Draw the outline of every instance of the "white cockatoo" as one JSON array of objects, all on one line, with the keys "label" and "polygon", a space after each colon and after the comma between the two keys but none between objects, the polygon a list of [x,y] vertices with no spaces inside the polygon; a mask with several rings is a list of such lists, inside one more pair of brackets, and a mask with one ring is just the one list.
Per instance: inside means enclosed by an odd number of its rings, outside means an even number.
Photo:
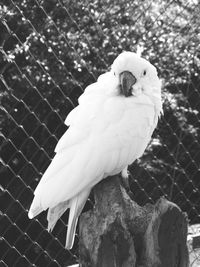
[{"label": "white cockatoo", "polygon": [[93,186],[103,179],[121,172],[123,177],[127,177],[127,167],[142,155],[150,140],[152,134],[157,124],[159,116],[162,110],[161,95],[161,83],[157,75],[156,68],[148,61],[133,52],[122,52],[114,61],[110,71],[100,76],[96,82],[87,87],[85,91],[79,98],[79,105],[70,112],[66,119],[65,123],[69,127],[59,141],[55,149],[56,154],[43,176],[34,193],[34,198],[28,214],[31,219],[43,211],[48,209],[47,219],[49,232],[53,229],[57,221],[68,208],[70,209],[66,241],[66,248],[70,249],[73,245],[77,221]]}]

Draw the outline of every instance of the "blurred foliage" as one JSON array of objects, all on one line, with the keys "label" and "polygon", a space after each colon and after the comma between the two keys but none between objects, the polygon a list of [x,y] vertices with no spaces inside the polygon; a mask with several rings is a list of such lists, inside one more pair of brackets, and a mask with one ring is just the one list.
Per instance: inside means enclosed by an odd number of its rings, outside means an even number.
[{"label": "blurred foliage", "polygon": [[[188,212],[189,218],[192,222],[199,222],[199,205],[200,145],[199,141],[200,133],[200,35],[199,31],[200,25],[199,15],[200,7],[197,0],[189,1],[178,0],[174,1],[149,0],[141,1],[98,0],[92,1],[52,0],[14,0],[2,0],[0,7],[0,84],[1,112],[0,116],[3,166],[1,171],[3,175],[2,186],[9,189],[13,185],[16,174],[24,183],[15,186],[15,190],[24,191],[27,185],[33,189],[52,158],[55,145],[66,129],[63,122],[70,110],[77,105],[77,99],[87,85],[95,81],[99,75],[108,70],[114,59],[121,51],[126,50],[137,51],[138,47],[142,51],[142,55],[155,65],[163,82],[163,101],[164,113],[150,145],[142,158],[132,165],[130,169],[133,175],[132,188],[137,202],[144,204],[148,201],[155,201],[159,196],[164,194],[175,202],[184,210]],[[29,190],[23,204],[25,208],[29,207],[31,195]]]}]

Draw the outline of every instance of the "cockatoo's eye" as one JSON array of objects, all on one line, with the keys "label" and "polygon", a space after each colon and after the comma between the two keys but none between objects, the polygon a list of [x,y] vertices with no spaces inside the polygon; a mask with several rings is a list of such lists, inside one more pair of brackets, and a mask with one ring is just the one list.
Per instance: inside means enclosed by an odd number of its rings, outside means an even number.
[{"label": "cockatoo's eye", "polygon": [[145,76],[147,72],[145,69],[143,72],[143,76]]}]

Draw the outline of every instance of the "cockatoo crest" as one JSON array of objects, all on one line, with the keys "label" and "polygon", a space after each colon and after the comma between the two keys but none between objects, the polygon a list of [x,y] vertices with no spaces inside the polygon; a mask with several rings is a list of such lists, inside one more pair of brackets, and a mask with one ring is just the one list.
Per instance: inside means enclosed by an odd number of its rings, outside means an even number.
[{"label": "cockatoo crest", "polygon": [[108,176],[114,175],[120,172],[126,173],[127,167],[144,153],[146,147],[157,124],[158,118],[162,110],[161,97],[161,84],[157,76],[156,68],[146,60],[131,52],[124,52],[115,59],[110,71],[102,75],[98,78],[97,82],[87,87],[85,91],[79,98],[79,105],[69,113],[65,122],[69,127],[65,134],[60,139],[55,149],[56,155],[47,169],[37,187],[34,193],[35,195],[29,211],[29,218],[33,218],[44,210],[48,209],[48,213],[47,217],[49,230],[53,230],[57,221],[68,208],[70,209],[66,242],[66,248],[70,249],[73,245],[77,221],[88,197],[92,187],[100,181]]}]

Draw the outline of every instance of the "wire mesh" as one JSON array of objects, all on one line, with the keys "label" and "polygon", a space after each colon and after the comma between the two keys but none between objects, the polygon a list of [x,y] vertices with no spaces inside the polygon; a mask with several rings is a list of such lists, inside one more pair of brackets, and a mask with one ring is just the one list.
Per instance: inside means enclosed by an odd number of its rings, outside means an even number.
[{"label": "wire mesh", "polygon": [[[46,231],[46,214],[42,214],[30,221],[26,215],[33,197],[33,192],[42,175],[53,157],[55,145],[67,128],[64,124],[65,117],[77,104],[77,100],[87,85],[95,81],[100,74],[108,70],[114,58],[123,50],[136,51],[138,45],[142,50],[143,56],[150,60],[156,66],[163,81],[163,98],[164,114],[143,157],[129,167],[133,177],[131,187],[137,202],[142,205],[148,202],[154,203],[162,194],[176,203],[187,213],[191,224],[200,223],[200,189],[199,185],[200,163],[200,114],[200,75],[199,8],[198,1],[123,1],[83,1],[75,2],[68,0],[22,0],[8,0],[2,2],[0,6],[0,44],[1,128],[1,182],[0,193],[1,221],[0,225],[1,241],[0,257],[2,266],[67,266],[78,261],[78,233],[76,236],[74,248],[70,251],[64,249],[67,221],[67,214],[63,215],[52,234]],[[86,204],[86,210],[92,206],[91,201]]]}]

